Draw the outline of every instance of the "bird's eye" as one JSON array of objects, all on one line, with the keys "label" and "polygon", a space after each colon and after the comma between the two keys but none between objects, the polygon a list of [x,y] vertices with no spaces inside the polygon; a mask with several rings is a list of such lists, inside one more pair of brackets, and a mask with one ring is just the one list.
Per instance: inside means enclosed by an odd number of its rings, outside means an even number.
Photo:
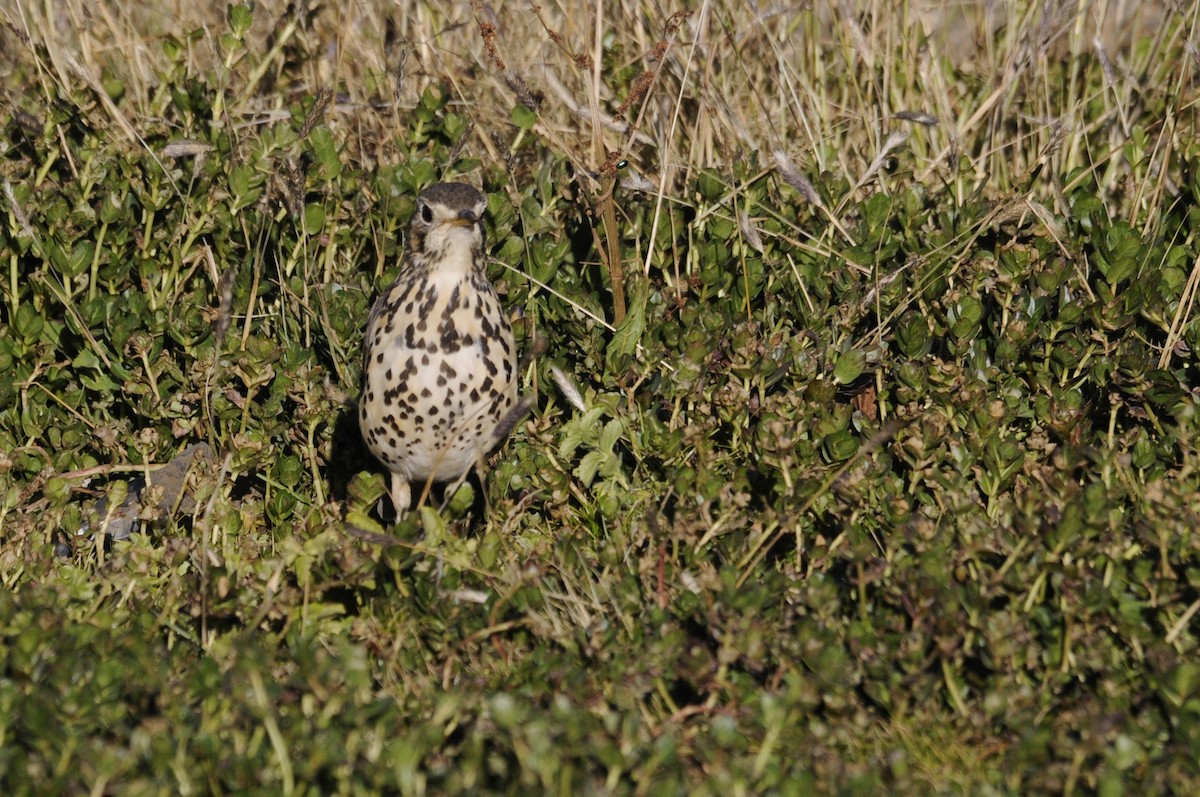
[{"label": "bird's eye", "polygon": [[432,209],[427,205],[423,205],[420,211],[422,220],[426,223],[432,223],[433,219]]}]

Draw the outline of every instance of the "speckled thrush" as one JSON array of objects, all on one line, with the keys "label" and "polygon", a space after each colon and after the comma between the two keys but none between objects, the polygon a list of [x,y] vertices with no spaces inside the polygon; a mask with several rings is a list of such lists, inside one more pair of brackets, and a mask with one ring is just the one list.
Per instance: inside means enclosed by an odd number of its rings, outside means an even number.
[{"label": "speckled thrush", "polygon": [[509,417],[517,404],[516,351],[511,325],[485,272],[483,214],[487,202],[483,194],[465,183],[439,183],[420,192],[411,224],[404,261],[397,279],[376,301],[369,316],[363,346],[363,389],[359,404],[360,427],[367,446],[391,474],[390,494],[397,515],[404,515],[411,503],[411,484],[458,479],[498,444],[514,424]]}]

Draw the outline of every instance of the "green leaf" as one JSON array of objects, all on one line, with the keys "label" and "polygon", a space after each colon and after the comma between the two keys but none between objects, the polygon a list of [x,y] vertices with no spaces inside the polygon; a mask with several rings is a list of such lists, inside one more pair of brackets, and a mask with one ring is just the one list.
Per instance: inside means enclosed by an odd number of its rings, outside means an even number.
[{"label": "green leaf", "polygon": [[406,179],[407,184],[415,188],[425,187],[436,181],[437,177],[437,170],[434,164],[427,159],[421,159],[408,163],[405,170],[407,172]]},{"label": "green leaf", "polygon": [[589,486],[593,481],[603,462],[605,457],[600,451],[589,451],[581,460],[579,464],[574,470],[574,474],[585,486]]},{"label": "green leaf", "polygon": [[452,113],[447,113],[443,120],[443,129],[447,138],[452,141],[457,141],[465,130],[467,126],[467,120],[459,115]]},{"label": "green leaf", "polygon": [[902,353],[913,360],[922,356],[930,351],[932,345],[927,321],[921,314],[913,314],[900,321],[896,329],[896,339]]},{"label": "green leaf", "polygon": [[449,499],[447,506],[447,510],[450,516],[454,518],[460,518],[464,516],[469,512],[473,505],[475,500],[475,491],[470,481],[464,481],[453,494]]},{"label": "green leaf", "polygon": [[95,245],[93,241],[84,239],[76,243],[67,259],[67,268],[65,275],[69,277],[75,277],[85,272],[90,265],[95,253]]},{"label": "green leaf", "polygon": [[442,108],[444,104],[444,96],[432,86],[425,88],[419,103],[420,107],[428,111],[436,111]]},{"label": "green leaf", "polygon": [[855,454],[858,448],[858,440],[849,430],[840,430],[826,437],[823,442],[823,447],[830,461],[836,462],[845,461]]},{"label": "green leaf", "polygon": [[352,477],[347,488],[347,492],[352,508],[361,508],[371,510],[383,497],[385,493],[384,479],[381,474],[370,472],[359,472]]},{"label": "green leaf", "polygon": [[23,340],[30,343],[34,342],[42,332],[45,323],[41,315],[28,303],[20,305],[15,316],[14,327]]},{"label": "green leaf", "polygon": [[511,121],[519,128],[525,130],[531,130],[536,123],[538,114],[524,105],[519,103],[513,107],[511,114]]},{"label": "green leaf", "polygon": [[103,81],[103,87],[106,95],[115,102],[121,101],[126,89],[124,82],[117,78],[109,77]]},{"label": "green leaf", "polygon": [[341,174],[343,166],[339,156],[338,147],[329,128],[325,125],[319,125],[310,132],[308,140],[312,147],[314,154],[328,177],[335,178]]},{"label": "green leaf", "polygon": [[121,216],[125,209],[125,200],[128,196],[127,192],[123,194],[113,191],[105,196],[100,205],[98,216],[101,222],[105,224],[111,224],[117,221]]},{"label": "green leaf", "polygon": [[1116,222],[1106,232],[1102,239],[1100,256],[1097,260],[1097,265],[1110,286],[1114,286],[1133,275],[1142,259],[1143,247],[1138,233],[1126,222]]},{"label": "green leaf", "polygon": [[305,207],[304,213],[303,230],[305,234],[311,236],[319,234],[323,229],[325,221],[325,211],[322,205],[316,204],[310,204]]},{"label": "green leaf", "polygon": [[173,35],[166,35],[161,42],[161,46],[164,53],[170,61],[174,62],[184,54],[184,46],[180,40]]},{"label": "green leaf", "polygon": [[230,6],[227,14],[228,22],[233,33],[239,39],[245,36],[252,24],[252,13],[249,5],[238,4]]},{"label": "green leaf", "polygon": [[262,179],[253,168],[245,164],[238,164],[231,169],[229,176],[229,190],[233,197],[230,210],[235,212],[252,204],[258,199],[262,189]]},{"label": "green leaf", "polygon": [[956,338],[963,339],[973,338],[979,330],[984,310],[982,303],[973,296],[966,296],[961,299],[951,312],[951,332]]},{"label": "green leaf", "polygon": [[612,452],[617,442],[621,439],[624,429],[624,425],[620,419],[613,419],[606,423],[602,431],[598,442],[597,449],[603,452]]},{"label": "green leaf", "polygon": [[887,194],[877,193],[866,202],[863,208],[864,219],[867,224],[868,229],[875,230],[885,225],[891,212],[892,200]]},{"label": "green leaf", "polygon": [[426,541],[432,545],[438,545],[447,538],[448,529],[443,518],[436,508],[426,504],[420,507],[420,514]]},{"label": "green leaf", "polygon": [[352,508],[347,512],[346,519],[347,525],[358,528],[371,533],[383,535],[387,533],[384,527],[369,514],[360,509]]},{"label": "green leaf", "polygon": [[299,457],[292,454],[285,454],[278,459],[273,467],[275,479],[285,487],[292,488],[299,484],[304,474],[305,469]]},{"label": "green leaf", "polygon": [[78,368],[99,369],[102,363],[97,355],[90,349],[83,349],[71,363]]},{"label": "green leaf", "polygon": [[715,170],[706,169],[700,173],[697,182],[697,187],[703,199],[710,201],[714,201],[723,196],[726,190],[726,183]]},{"label": "green leaf", "polygon": [[840,355],[834,366],[833,373],[835,381],[841,384],[848,384],[856,380],[863,372],[865,368],[865,356],[861,350],[851,350]]},{"label": "green leaf", "polygon": [[646,328],[646,310],[648,299],[648,288],[642,280],[638,280],[634,284],[628,305],[626,318],[617,329],[606,351],[606,357],[610,373],[617,373],[624,370],[628,361],[633,355],[638,345],[642,341]]}]

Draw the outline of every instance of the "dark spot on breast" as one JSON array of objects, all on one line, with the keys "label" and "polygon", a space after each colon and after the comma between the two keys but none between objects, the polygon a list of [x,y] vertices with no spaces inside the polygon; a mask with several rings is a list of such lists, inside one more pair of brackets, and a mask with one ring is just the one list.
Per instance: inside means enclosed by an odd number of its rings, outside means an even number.
[{"label": "dark spot on breast", "polygon": [[433,308],[436,303],[438,294],[436,288],[431,285],[427,291],[420,305],[417,309],[417,314],[420,318],[424,319],[432,314]]},{"label": "dark spot on breast", "polygon": [[401,393],[406,389],[407,385],[402,382],[394,385],[384,391],[383,400],[385,406],[390,406],[398,401]]}]

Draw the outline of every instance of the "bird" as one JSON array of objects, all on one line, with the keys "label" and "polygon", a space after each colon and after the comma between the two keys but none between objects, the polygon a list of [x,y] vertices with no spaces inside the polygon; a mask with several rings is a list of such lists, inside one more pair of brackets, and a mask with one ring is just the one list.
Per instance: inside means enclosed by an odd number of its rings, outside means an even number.
[{"label": "bird", "polygon": [[398,519],[410,509],[412,482],[447,482],[461,477],[500,444],[515,423],[511,416],[517,404],[517,358],[512,326],[485,271],[483,216],[487,197],[468,183],[448,182],[428,186],[418,194],[401,268],[393,284],[374,301],[363,336],[362,392],[359,401],[359,424],[366,446],[390,473],[390,497]]}]

